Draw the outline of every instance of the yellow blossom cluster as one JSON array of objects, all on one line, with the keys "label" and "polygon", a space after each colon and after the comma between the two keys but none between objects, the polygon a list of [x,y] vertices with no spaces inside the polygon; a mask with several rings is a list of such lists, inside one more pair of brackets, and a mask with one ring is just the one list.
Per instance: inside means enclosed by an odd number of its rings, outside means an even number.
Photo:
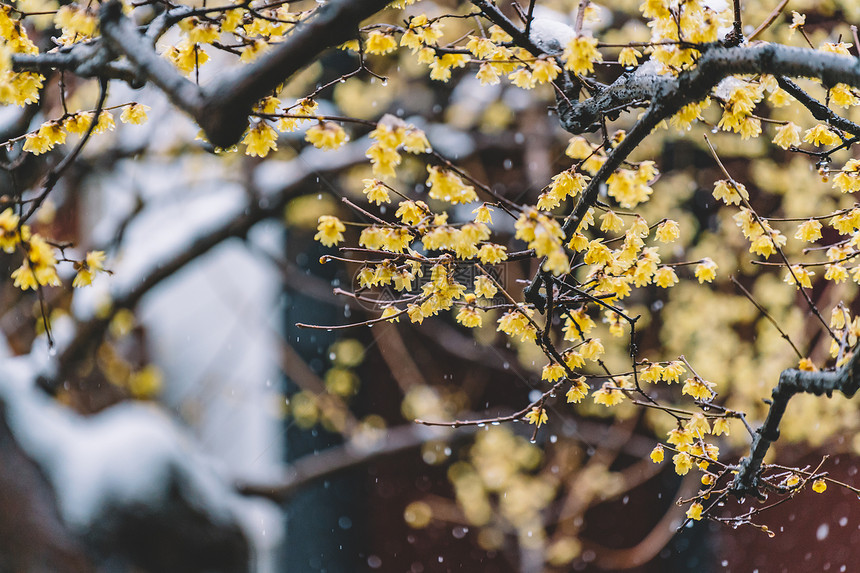
[{"label": "yellow blossom cluster", "polygon": [[651,30],[651,40],[654,44],[645,51],[651,52],[654,60],[663,66],[665,71],[675,72],[694,64],[700,52],[692,48],[686,47],[676,42],[703,43],[717,41],[719,29],[731,21],[730,9],[728,5],[722,5],[723,12],[715,12],[711,4],[700,0],[678,2],[666,0],[645,0],[640,6],[643,16],[648,19],[648,26]]},{"label": "yellow blossom cluster", "polygon": [[430,152],[431,147],[423,131],[414,127],[391,115],[386,115],[377,124],[375,129],[371,131],[370,136],[374,143],[367,149],[366,156],[370,159],[374,175],[382,179],[393,177],[397,174],[395,168],[402,162],[402,157],[399,152],[400,148],[412,154],[420,154]]},{"label": "yellow blossom cluster", "polygon": [[555,275],[560,275],[568,272],[570,268],[568,255],[565,250],[563,241],[565,237],[564,233],[558,221],[532,209],[526,209],[515,224],[516,232],[516,238],[521,239],[527,243],[529,248],[535,250],[537,257],[546,257],[543,268]]}]

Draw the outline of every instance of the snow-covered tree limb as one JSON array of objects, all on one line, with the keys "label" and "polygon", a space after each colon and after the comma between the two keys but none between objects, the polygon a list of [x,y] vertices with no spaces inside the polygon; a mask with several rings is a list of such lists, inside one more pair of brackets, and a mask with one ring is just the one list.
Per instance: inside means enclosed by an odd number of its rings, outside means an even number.
[{"label": "snow-covered tree limb", "polygon": [[[85,418],[56,403],[35,388],[32,381],[41,359],[38,350],[30,355],[4,361],[0,379],[0,450],[27,458],[12,477],[0,471],[5,491],[16,491],[28,501],[30,521],[12,517],[17,527],[26,527],[34,537],[29,543],[43,543],[42,552],[26,550],[26,542],[3,535],[6,543],[14,545],[12,556],[29,561],[12,563],[14,570],[38,571],[42,570],[99,571],[106,562],[123,567],[133,566],[149,571],[218,571],[234,573],[250,571],[251,558],[248,540],[242,524],[243,504],[249,503],[235,493],[229,481],[218,474],[193,447],[180,428],[155,409],[139,403],[125,403]],[[4,455],[4,466],[16,457]]]},{"label": "snow-covered tree limb", "polygon": [[356,36],[359,22],[381,10],[388,4],[388,0],[333,0],[317,10],[313,17],[298,24],[282,43],[255,62],[226,74],[213,84],[202,89],[184,77],[166,60],[160,57],[153,49],[150,38],[139,33],[133,23],[123,16],[119,2],[109,2],[103,5],[101,13],[101,29],[112,50],[128,59],[137,75],[157,85],[177,107],[193,117],[214,145],[226,148],[238,142],[247,127],[247,117],[255,103],[273,91],[277,86],[308,65],[325,50],[338,45]]}]

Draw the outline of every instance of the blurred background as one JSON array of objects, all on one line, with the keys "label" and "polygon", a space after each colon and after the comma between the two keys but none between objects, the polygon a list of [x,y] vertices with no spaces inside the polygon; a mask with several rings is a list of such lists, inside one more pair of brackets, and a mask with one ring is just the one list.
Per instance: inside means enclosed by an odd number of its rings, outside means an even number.
[{"label": "blurred background", "polygon": [[[856,495],[834,487],[819,497],[808,490],[760,517],[776,537],[747,526],[736,530],[705,521],[681,528],[685,511],[674,502],[695,495],[697,476],[677,477],[670,464],[654,464],[647,456],[673,420],[624,404],[611,410],[587,400],[575,407],[559,400],[549,406],[550,422],[536,431],[525,422],[432,428],[413,423],[502,416],[520,409],[547,389],[539,376],[545,360],[533,345],[514,342],[496,331],[492,311],[478,329],[463,328],[452,316],[343,328],[378,316],[382,308],[335,292],[357,289],[358,264],[320,260],[323,255],[349,256],[313,241],[319,215],[362,223],[367,217],[342,203],[346,197],[379,217],[392,216],[391,208],[368,206],[360,189],[371,172],[365,156],[369,126],[346,122],[351,141],[336,151],[322,152],[305,143],[302,129],[278,136],[278,149],[262,159],[229,150],[216,155],[198,136],[198,128],[154,89],[134,90],[112,83],[106,107],[138,102],[150,107],[145,125],[121,125],[92,139],[30,223],[63,246],[69,258],[104,249],[111,275],[100,275],[89,288],[22,292],[7,281],[0,289],[3,424],[0,431],[0,565],[3,571],[453,571],[519,572],[558,571],[851,571],[860,534]],[[812,160],[776,149],[764,138],[749,140],[714,130],[720,115],[716,105],[688,132],[661,129],[646,140],[633,159],[655,159],[661,175],[641,213],[651,222],[666,217],[680,221],[683,243],[660,247],[664,261],[714,259],[722,271],[710,287],[687,280],[668,291],[652,285],[638,290],[626,309],[643,317],[637,325],[640,355],[654,361],[687,358],[701,375],[716,384],[722,403],[759,420],[771,388],[796,358],[770,323],[728,278],[731,274],[822,364],[828,345],[777,270],[753,266],[730,209],[720,208],[710,193],[720,174],[702,141],[707,132],[733,176],[746,184],[762,214],[795,217],[851,206],[854,201],[821,179]],[[405,50],[390,56],[370,56],[366,65],[386,81],[363,72],[343,83],[335,80],[357,68],[354,52],[331,51],[288,83],[278,98],[287,103],[333,81],[316,99],[320,113],[376,121],[388,112],[424,130],[435,150],[510,200],[532,204],[553,175],[571,166],[570,136],[559,127],[550,86],[525,91],[506,82],[484,87],[467,66],[446,82],[430,81],[427,68]],[[781,464],[816,467],[826,452],[831,478],[856,483],[859,421],[856,405],[840,396],[827,400],[799,397],[792,402],[776,455]],[[94,109],[99,85],[56,75],[48,78],[39,104],[0,110],[0,141],[12,139],[69,109]],[[648,41],[650,32],[638,13],[638,0],[595,5],[584,25],[606,42]],[[67,145],[37,157],[6,146],[0,180],[3,195],[24,198],[69,149]],[[815,44],[851,34],[845,24],[860,18],[853,1],[796,2],[790,8],[807,12],[807,33]],[[396,189],[427,202],[425,161],[409,155],[398,170]],[[827,312],[839,300],[855,306],[856,285],[821,282],[812,291]],[[397,24],[412,14],[468,13],[466,3],[424,1],[385,17]],[[525,260],[500,265],[498,279],[514,294],[531,278],[536,262]],[[539,1],[535,16],[572,24],[579,1]],[[610,369],[629,364],[627,339],[613,339],[601,322]],[[203,84],[236,59],[211,49],[199,76]],[[739,459],[748,445],[742,426],[721,444],[722,459]],[[453,40],[478,26],[473,18],[445,19],[445,38]],[[512,222],[496,215],[498,242],[519,251]],[[772,110],[764,101],[761,112],[803,123],[809,114],[797,105]],[[64,375],[50,400],[34,383],[57,369]],[[608,83],[623,71],[608,49],[598,75]],[[51,21],[32,18],[34,40],[48,45]],[[763,22],[774,6],[744,5],[748,22]],[[763,38],[789,41],[785,14]],[[611,122],[610,131],[630,128],[636,109]],[[451,222],[472,220],[471,206],[451,210]],[[18,254],[3,254],[7,276],[21,263]],[[728,504],[725,513],[739,514],[755,501]],[[357,244],[359,228],[348,227],[347,244]],[[45,315],[57,347],[48,349]],[[169,33],[160,42],[167,47],[178,40]],[[660,399],[683,401],[667,389]],[[296,323],[334,327],[310,329]]]}]

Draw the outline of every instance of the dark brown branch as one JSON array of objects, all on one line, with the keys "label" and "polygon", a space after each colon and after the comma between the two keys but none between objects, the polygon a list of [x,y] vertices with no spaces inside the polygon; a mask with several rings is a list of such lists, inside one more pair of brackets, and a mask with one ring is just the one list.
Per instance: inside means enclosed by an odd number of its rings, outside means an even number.
[{"label": "dark brown branch", "polygon": [[834,370],[824,371],[804,371],[792,368],[782,371],[778,384],[772,392],[772,398],[766,420],[756,432],[751,448],[750,454],[741,461],[738,472],[731,486],[731,490],[735,495],[742,496],[748,494],[759,495],[761,482],[759,476],[764,458],[772,443],[778,439],[780,434],[779,427],[789,401],[796,394],[807,393],[819,396],[824,395],[831,397],[834,391],[839,391],[850,399],[860,387],[860,370],[857,365],[860,358],[860,349],[855,348],[854,353],[844,365]]},{"label": "dark brown branch", "polygon": [[809,110],[813,117],[819,121],[827,123],[844,131],[856,136],[860,136],[860,126],[853,122],[837,114],[832,110],[808,94],[794,82],[788,78],[777,76],[777,81],[781,89],[788,93]]},{"label": "dark brown branch", "polygon": [[286,501],[300,489],[325,477],[347,469],[370,463],[381,458],[417,448],[430,440],[450,440],[468,435],[475,432],[477,428],[439,429],[408,424],[403,426],[386,430],[386,435],[378,442],[363,449],[351,443],[327,449],[321,452],[301,458],[290,466],[281,480],[274,483],[237,483],[237,490],[244,495],[260,496],[282,503]]},{"label": "dark brown branch", "polygon": [[11,56],[13,70],[17,72],[35,72],[43,74],[48,74],[55,70],[69,71],[82,77],[96,77],[106,79],[117,79],[123,81],[136,88],[142,87],[143,83],[137,75],[132,67],[125,62],[103,61],[101,56],[105,51],[103,45],[95,42],[83,44],[77,44],[67,51],[36,54],[15,54]]},{"label": "dark brown branch", "polygon": [[247,116],[255,103],[272,92],[277,86],[314,61],[322,52],[356,37],[360,22],[386,7],[390,0],[332,0],[317,10],[316,15],[296,26],[283,42],[253,64],[241,67],[236,73],[229,74],[205,89],[205,101],[196,119],[214,145],[226,148],[238,141],[247,126]]},{"label": "dark brown branch", "polygon": [[134,308],[145,294],[198,258],[228,239],[246,237],[251,228],[259,222],[267,219],[280,217],[287,202],[295,196],[317,186],[319,177],[324,174],[341,170],[364,160],[362,143],[354,143],[352,148],[343,149],[339,161],[331,157],[323,169],[320,161],[312,161],[300,156],[292,164],[296,172],[287,176],[282,188],[276,193],[261,200],[255,197],[250,200],[242,215],[231,220],[197,239],[171,259],[159,263],[136,285],[126,292],[115,297],[111,312],[107,317],[93,319],[79,327],[75,337],[59,356],[56,371],[42,376],[38,381],[39,386],[49,393],[54,394],[73,370],[78,361],[88,354],[93,344],[97,345],[117,310]]}]

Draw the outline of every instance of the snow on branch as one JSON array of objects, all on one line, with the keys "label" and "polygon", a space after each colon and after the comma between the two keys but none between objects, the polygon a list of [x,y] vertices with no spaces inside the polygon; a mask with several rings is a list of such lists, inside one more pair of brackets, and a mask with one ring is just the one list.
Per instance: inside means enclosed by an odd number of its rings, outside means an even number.
[{"label": "snow on branch", "polygon": [[238,495],[230,484],[194,447],[183,431],[155,408],[138,403],[123,403],[90,417],[83,417],[56,403],[32,384],[40,362],[37,350],[31,355],[5,360],[0,365],[0,414],[18,445],[47,478],[56,499],[57,510],[70,534],[81,539],[99,554],[153,570],[215,571],[246,572],[251,555],[244,521],[249,502]]}]

